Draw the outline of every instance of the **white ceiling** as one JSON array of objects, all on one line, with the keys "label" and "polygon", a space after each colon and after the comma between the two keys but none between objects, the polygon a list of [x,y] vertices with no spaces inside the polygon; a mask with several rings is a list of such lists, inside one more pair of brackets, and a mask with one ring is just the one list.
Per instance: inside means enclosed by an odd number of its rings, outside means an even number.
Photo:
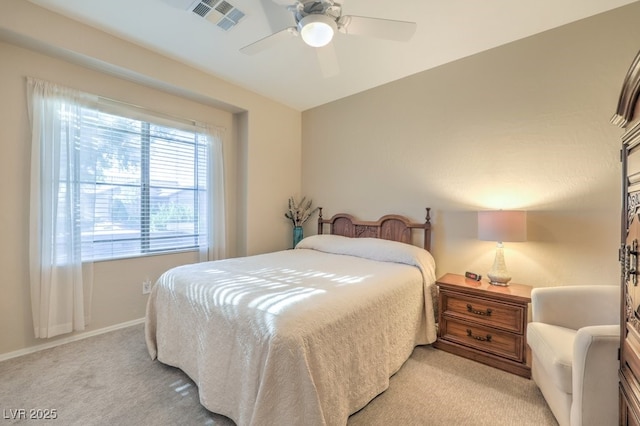
[{"label": "white ceiling", "polygon": [[[242,54],[239,49],[285,27],[294,25],[293,15],[278,3],[284,0],[226,0],[247,15],[234,27],[226,32],[211,22],[187,10],[195,0],[29,0],[34,3],[185,63],[301,111],[525,37],[637,1],[633,0],[430,0],[343,0],[342,14],[417,22],[417,30],[410,42],[397,42],[338,33],[329,47],[316,49],[305,45],[299,37],[288,38],[268,50],[253,56]],[[318,55],[335,55],[339,69],[338,75],[325,77]]]}]

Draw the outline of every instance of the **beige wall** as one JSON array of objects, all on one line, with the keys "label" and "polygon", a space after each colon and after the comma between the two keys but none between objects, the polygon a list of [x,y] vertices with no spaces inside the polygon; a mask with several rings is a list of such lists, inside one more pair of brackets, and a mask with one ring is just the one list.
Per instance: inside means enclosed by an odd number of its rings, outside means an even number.
[{"label": "beige wall", "polygon": [[477,240],[476,211],[486,209],[527,209],[529,242],[506,244],[505,256],[514,281],[539,286],[607,283],[615,286],[619,281],[617,251],[620,239],[620,137],[622,131],[609,123],[626,72],[640,46],[640,2],[617,10],[525,39],[303,112],[302,189],[325,208],[325,217],[344,210],[365,219],[374,219],[386,213],[401,213],[421,221],[425,206],[433,207],[433,251],[439,273],[473,271],[486,275],[493,261],[495,243]]},{"label": "beige wall", "polygon": [[[33,338],[28,279],[28,230],[30,138],[26,102],[25,76],[36,77],[172,115],[219,125],[225,128],[224,146],[230,250],[230,256],[259,253],[287,248],[290,243],[290,227],[283,216],[288,196],[300,193],[301,131],[301,113],[287,107],[161,56],[20,0],[3,0],[0,4],[0,186],[3,197],[0,212],[0,232],[3,242],[0,254],[0,357],[59,339],[38,340]],[[196,261],[195,253],[96,263],[94,271],[95,281],[93,292],[92,319],[86,333],[143,318],[147,296],[141,293],[142,282],[147,279],[155,280],[163,271],[173,266]]]}]

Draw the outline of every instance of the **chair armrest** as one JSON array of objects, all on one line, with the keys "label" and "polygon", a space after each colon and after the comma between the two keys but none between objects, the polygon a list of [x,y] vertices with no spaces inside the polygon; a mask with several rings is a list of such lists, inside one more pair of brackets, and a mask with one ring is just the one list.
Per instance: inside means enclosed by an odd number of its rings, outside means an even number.
[{"label": "chair armrest", "polygon": [[573,391],[571,413],[571,425],[594,426],[609,424],[617,424],[618,408],[618,371],[619,367],[618,352],[620,344],[620,325],[604,325],[585,327],[577,331],[574,343],[574,359],[572,369],[572,387]]},{"label": "chair armrest", "polygon": [[598,285],[593,286],[570,286],[539,288],[534,288],[531,295],[532,315],[532,321],[556,325],[576,330],[586,326],[619,324],[620,310],[620,286]]}]

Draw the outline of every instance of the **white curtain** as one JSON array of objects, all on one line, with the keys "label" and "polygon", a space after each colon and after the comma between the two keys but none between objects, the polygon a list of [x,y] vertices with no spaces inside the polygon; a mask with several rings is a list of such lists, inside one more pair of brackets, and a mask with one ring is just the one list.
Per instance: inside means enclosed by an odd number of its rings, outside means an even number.
[{"label": "white curtain", "polygon": [[88,321],[92,283],[92,264],[87,264],[83,270],[81,249],[80,200],[79,185],[74,185],[80,173],[79,126],[81,104],[92,101],[89,95],[50,83],[28,78],[27,84],[29,115],[32,132],[30,214],[30,284],[34,330],[36,338],[47,338],[77,330],[83,330]]},{"label": "white curtain", "polygon": [[[208,127],[205,134],[200,136],[206,138],[208,150],[206,177],[206,182],[208,198],[205,201],[206,204],[201,207],[202,214],[199,216],[207,221],[206,225],[209,231],[207,235],[207,242],[200,244],[200,261],[204,261],[221,259],[226,257],[226,234],[224,177],[223,158],[223,129]],[[206,207],[203,212],[202,207]]]}]

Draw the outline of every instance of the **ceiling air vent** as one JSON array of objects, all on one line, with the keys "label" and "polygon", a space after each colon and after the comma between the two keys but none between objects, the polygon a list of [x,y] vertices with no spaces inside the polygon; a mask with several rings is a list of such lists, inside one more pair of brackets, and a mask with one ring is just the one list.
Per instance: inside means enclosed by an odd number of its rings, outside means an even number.
[{"label": "ceiling air vent", "polygon": [[223,30],[227,31],[234,27],[245,15],[244,13],[225,0],[195,0],[190,6],[188,10],[210,21]]}]

